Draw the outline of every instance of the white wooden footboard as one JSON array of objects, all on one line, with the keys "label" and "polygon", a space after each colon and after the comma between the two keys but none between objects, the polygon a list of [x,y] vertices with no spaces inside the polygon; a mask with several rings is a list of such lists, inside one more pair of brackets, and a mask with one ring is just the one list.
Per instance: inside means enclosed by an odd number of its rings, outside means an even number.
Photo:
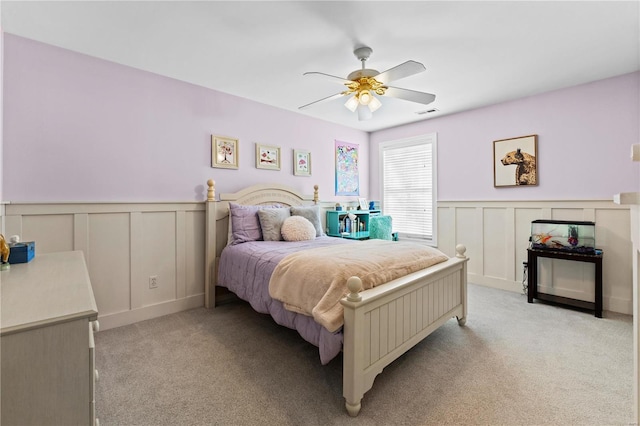
[{"label": "white wooden footboard", "polygon": [[457,317],[460,325],[464,325],[467,313],[467,259],[464,254],[466,250],[464,246],[458,244],[456,257],[434,266],[372,289],[360,292],[361,282],[358,277],[351,277],[347,283],[350,293],[340,301],[344,307],[343,390],[347,410],[351,416],[357,416],[361,407],[361,401],[365,393],[372,388],[375,377],[388,365],[453,317]]}]

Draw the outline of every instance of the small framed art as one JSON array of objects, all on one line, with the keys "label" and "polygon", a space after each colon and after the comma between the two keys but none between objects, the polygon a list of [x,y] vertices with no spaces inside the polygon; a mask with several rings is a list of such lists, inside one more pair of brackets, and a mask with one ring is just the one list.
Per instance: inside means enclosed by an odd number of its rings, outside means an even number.
[{"label": "small framed art", "polygon": [[360,211],[361,210],[368,210],[368,205],[366,199],[367,198],[358,198],[359,202]]},{"label": "small framed art", "polygon": [[494,141],[493,151],[494,175],[494,187],[523,186],[533,186],[538,185],[537,164],[537,134],[513,138]]},{"label": "small framed art", "polygon": [[305,150],[301,150],[293,149],[293,165],[294,175],[299,176],[311,176],[311,153]]},{"label": "small framed art", "polygon": [[212,156],[212,167],[217,168],[221,168],[238,169],[238,139],[220,136],[212,135],[212,146],[211,150]]},{"label": "small framed art", "polygon": [[280,147],[257,144],[256,142],[256,168],[262,169],[277,170],[281,170],[281,162]]}]

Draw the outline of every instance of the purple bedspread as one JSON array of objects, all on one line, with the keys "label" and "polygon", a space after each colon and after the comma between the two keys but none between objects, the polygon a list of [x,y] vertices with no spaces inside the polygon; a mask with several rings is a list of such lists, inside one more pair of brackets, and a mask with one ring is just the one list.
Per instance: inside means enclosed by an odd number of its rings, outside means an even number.
[{"label": "purple bedspread", "polygon": [[341,330],[334,333],[330,332],[315,321],[312,317],[292,312],[285,309],[280,301],[272,299],[269,295],[269,280],[278,262],[290,253],[306,249],[338,244],[355,243],[351,240],[323,236],[309,241],[296,242],[274,241],[257,241],[228,246],[223,251],[220,258],[217,285],[228,288],[240,298],[250,303],[254,310],[261,313],[270,314],[277,323],[297,331],[307,341],[318,347],[322,365],[326,364],[339,354],[342,348],[343,335]]}]

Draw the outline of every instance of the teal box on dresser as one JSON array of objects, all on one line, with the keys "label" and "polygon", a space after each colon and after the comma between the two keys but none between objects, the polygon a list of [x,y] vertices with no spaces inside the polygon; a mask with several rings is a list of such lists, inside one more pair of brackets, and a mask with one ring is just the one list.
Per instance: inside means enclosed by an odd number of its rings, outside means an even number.
[{"label": "teal box on dresser", "polygon": [[9,244],[10,252],[8,260],[8,263],[11,264],[28,263],[34,258],[35,254],[35,242],[25,242],[15,243]]}]

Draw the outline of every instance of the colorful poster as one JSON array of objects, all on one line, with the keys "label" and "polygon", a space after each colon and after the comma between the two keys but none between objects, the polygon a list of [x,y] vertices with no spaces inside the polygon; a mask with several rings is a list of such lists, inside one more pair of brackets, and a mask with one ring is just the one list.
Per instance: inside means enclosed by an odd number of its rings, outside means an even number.
[{"label": "colorful poster", "polygon": [[339,141],[335,141],[336,164],[335,187],[335,195],[359,195],[358,151],[358,145]]}]

